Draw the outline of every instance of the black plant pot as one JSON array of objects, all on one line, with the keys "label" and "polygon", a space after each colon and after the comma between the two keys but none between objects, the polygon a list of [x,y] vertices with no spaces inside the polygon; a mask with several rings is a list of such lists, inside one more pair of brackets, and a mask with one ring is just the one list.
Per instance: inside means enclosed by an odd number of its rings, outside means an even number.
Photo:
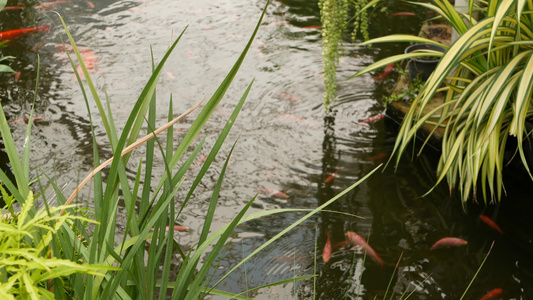
[{"label": "black plant pot", "polygon": [[[431,74],[435,69],[440,59],[433,57],[428,57],[425,59],[415,58],[410,60],[408,64],[409,73],[411,81],[417,77],[417,76],[421,76],[421,78],[424,82],[428,79]],[[430,50],[439,51],[444,53],[445,49],[439,46],[431,44],[416,44],[410,46],[405,49],[405,54],[410,53],[417,50]]]}]

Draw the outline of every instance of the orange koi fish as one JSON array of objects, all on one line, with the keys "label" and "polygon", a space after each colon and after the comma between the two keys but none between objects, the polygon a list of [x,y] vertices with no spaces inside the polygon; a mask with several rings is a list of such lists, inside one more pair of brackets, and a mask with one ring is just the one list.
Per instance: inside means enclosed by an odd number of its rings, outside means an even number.
[{"label": "orange koi fish", "polygon": [[501,234],[503,234],[503,232],[500,228],[492,219],[487,216],[483,215],[480,215],[480,219],[486,224],[490,227],[496,230]]},{"label": "orange koi fish", "polygon": [[21,76],[21,72],[20,71],[16,71],[18,72],[15,72],[15,77],[14,75],[15,82],[18,82],[19,81]]},{"label": "orange koi fish", "polygon": [[[86,68],[89,72],[95,71],[96,67],[96,64],[98,60],[96,56],[92,51],[88,50],[83,51],[79,51],[82,52],[82,59],[84,64]],[[84,78],[83,70],[82,69],[79,65],[76,69],[80,77],[80,78]]]},{"label": "orange koi fish", "polygon": [[503,289],[499,288],[496,288],[484,295],[481,299],[482,300],[487,300],[492,299],[497,296],[503,292]]},{"label": "orange koi fish", "polygon": [[[29,120],[29,118],[25,117],[24,118],[20,118],[15,120],[10,123],[14,124],[19,123],[25,122],[24,123],[28,124]],[[34,117],[32,122],[41,121],[44,119],[40,117]]]},{"label": "orange koi fish", "polygon": [[303,29],[322,29],[322,26],[318,25],[310,25],[312,26],[307,26],[301,28]]},{"label": "orange koi fish", "polygon": [[348,238],[348,242],[354,246],[359,247],[374,261],[379,264],[383,267],[384,262],[378,255],[370,245],[360,236],[354,232],[348,231],[347,230],[346,234]]},{"label": "orange koi fish", "polygon": [[22,35],[23,35],[35,32],[47,32],[51,29],[49,25],[44,25],[42,26],[41,26],[30,28],[19,29],[0,32],[0,41],[8,40],[12,40]]},{"label": "orange koi fish", "polygon": [[384,118],[385,116],[384,114],[380,114],[378,115],[372,116],[368,118],[361,121],[359,122],[362,123],[366,123],[368,124],[376,122]]},{"label": "orange koi fish", "polygon": [[279,198],[288,199],[289,197],[288,195],[280,191],[276,190],[269,189],[263,188],[259,188],[260,191],[266,194],[271,197],[275,197]]},{"label": "orange koi fish", "polygon": [[412,12],[395,12],[397,13],[393,13],[390,15],[395,16],[416,16],[416,14]]},{"label": "orange koi fish", "polygon": [[329,175],[324,181],[324,183],[329,183],[333,181],[337,176],[338,174],[338,170],[336,170],[336,171]]},{"label": "orange koi fish", "polygon": [[62,0],[64,1],[56,1],[48,2],[41,4],[35,7],[41,9],[60,4],[68,3],[71,1]]},{"label": "orange koi fish", "polygon": [[327,240],[323,250],[323,259],[326,264],[330,259],[332,252],[332,248],[329,232],[325,232],[327,233]]},{"label": "orange koi fish", "polygon": [[391,73],[395,66],[395,63],[391,63],[385,67],[384,72],[379,75],[375,77],[375,81],[376,80],[380,81],[383,80]]},{"label": "orange koi fish", "polygon": [[[177,225],[174,226],[174,231],[179,232],[185,232],[189,231],[189,228],[185,226]],[[166,226],[166,230],[168,233],[169,229],[169,226]]]},{"label": "orange koi fish", "polygon": [[463,246],[468,244],[468,242],[462,239],[461,239],[454,237],[446,237],[439,240],[435,243],[433,245],[430,249],[430,251],[437,249],[444,248],[448,248],[454,246]]},{"label": "orange koi fish", "polygon": [[87,0],[86,2],[89,8],[94,9],[95,7],[95,6],[92,2]]}]

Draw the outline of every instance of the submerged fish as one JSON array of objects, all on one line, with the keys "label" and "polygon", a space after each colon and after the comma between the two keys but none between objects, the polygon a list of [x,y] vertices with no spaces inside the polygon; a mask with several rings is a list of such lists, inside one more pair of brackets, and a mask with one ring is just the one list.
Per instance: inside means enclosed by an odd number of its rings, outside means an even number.
[{"label": "submerged fish", "polygon": [[328,183],[333,182],[333,180],[337,177],[338,173],[338,170],[336,170],[336,171],[329,175],[324,181],[324,183]]},{"label": "submerged fish", "polygon": [[380,114],[378,115],[372,116],[368,118],[361,121],[359,122],[362,123],[367,123],[367,124],[376,122],[384,118],[385,116],[384,114]]},{"label": "submerged fish", "polygon": [[289,197],[288,195],[280,191],[276,190],[269,189],[263,188],[259,188],[260,191],[272,197],[282,198],[284,199],[288,199]]},{"label": "submerged fish", "polygon": [[330,260],[332,252],[332,248],[329,232],[326,232],[327,236],[326,244],[325,245],[323,251],[323,259],[326,264],[329,260]]},{"label": "submerged fish", "polygon": [[348,231],[346,233],[348,240],[348,242],[354,246],[359,247],[374,261],[379,264],[383,267],[384,263],[384,262],[369,244],[360,236],[354,232]]},{"label": "submerged fish", "polygon": [[[19,123],[25,122],[24,123],[28,124],[29,120],[29,118],[25,117],[24,118],[20,118],[15,120],[10,123],[14,124]],[[41,117],[34,117],[33,120],[33,122],[41,121],[44,119]]]},{"label": "submerged fish", "polygon": [[41,4],[35,7],[38,8],[46,8],[52,6],[54,6],[60,4],[68,3],[71,1],[62,0],[64,1],[56,1],[48,2]]},{"label": "submerged fish", "polygon": [[397,13],[393,13],[390,15],[395,16],[416,16],[416,14],[412,12],[395,12]]},{"label": "submerged fish", "polygon": [[435,243],[433,245],[430,249],[430,251],[437,249],[443,248],[447,248],[455,246],[463,246],[468,244],[468,242],[462,239],[454,237],[446,237],[439,240]]},{"label": "submerged fish", "polygon": [[43,25],[37,27],[20,29],[12,30],[1,32],[0,33],[0,41],[8,40],[12,40],[22,35],[23,35],[35,32],[47,32],[51,29],[49,25]]},{"label": "submerged fish", "polygon": [[296,102],[301,101],[301,99],[297,97],[287,93],[281,93],[278,95],[282,97]]},{"label": "submerged fish", "polygon": [[301,28],[303,29],[322,29],[322,26],[318,25],[310,25],[312,26],[307,26]]},{"label": "submerged fish", "polygon": [[489,292],[482,297],[481,300],[487,300],[492,299],[497,296],[503,292],[503,289],[499,288],[495,288],[497,289],[494,289]]},{"label": "submerged fish", "polygon": [[21,10],[25,7],[21,6],[7,6],[3,8],[4,11],[15,10]]},{"label": "submerged fish", "polygon": [[385,67],[384,72],[374,78],[377,80],[383,80],[391,73],[395,66],[395,65],[393,62]]},{"label": "submerged fish", "polygon": [[496,230],[501,234],[503,234],[503,232],[500,228],[492,219],[487,216],[483,215],[480,215],[480,219],[486,224],[490,227]]}]

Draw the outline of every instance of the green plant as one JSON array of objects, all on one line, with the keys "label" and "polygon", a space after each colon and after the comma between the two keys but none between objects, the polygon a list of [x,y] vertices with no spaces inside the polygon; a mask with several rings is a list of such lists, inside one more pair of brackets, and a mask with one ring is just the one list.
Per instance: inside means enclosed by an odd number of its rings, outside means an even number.
[{"label": "green plant", "polygon": [[[43,208],[33,213],[34,195],[30,192],[19,213],[15,215],[9,213],[1,215],[0,222],[0,298],[5,299],[15,299],[15,297],[25,299],[53,299],[53,293],[48,290],[50,281],[54,279],[66,279],[73,273],[83,273],[102,277],[105,271],[119,269],[106,265],[91,265],[57,257],[52,252],[50,246],[53,236],[57,234],[60,228],[71,223],[75,220],[91,222],[91,220],[68,214],[60,215],[60,210],[73,207],[64,206]],[[5,190],[1,188],[4,194]]]},{"label": "green plant", "polygon": [[[419,77],[416,78],[409,82],[407,86],[403,88],[398,92],[394,93],[389,96],[384,98],[386,106],[394,102],[400,101],[413,102],[423,90],[425,82]],[[406,71],[397,64],[397,68],[400,74],[400,79],[403,76],[409,76],[408,72]]]},{"label": "green plant", "polygon": [[[477,200],[479,185],[485,202],[501,200],[503,186],[504,150],[516,151],[525,169],[529,171],[522,143],[528,133],[524,122],[533,115],[531,103],[533,72],[533,19],[530,13],[533,9],[533,1],[488,0],[485,7],[477,7],[474,0],[470,1],[469,13],[462,17],[447,1],[434,0],[432,4],[414,3],[435,11],[450,23],[461,35],[444,54],[432,53],[427,55],[442,56],[440,63],[426,83],[423,91],[414,101],[402,124],[394,150],[397,154],[396,164],[423,123],[430,122],[445,128],[442,140],[442,152],[437,172],[437,184],[446,178],[452,190],[458,187],[463,202],[471,198]],[[439,43],[407,35],[394,35],[368,41],[367,43],[394,42],[402,41]],[[389,63],[415,56],[403,54],[387,58],[375,63],[353,76],[357,76],[383,66]],[[445,100],[443,104],[426,114],[422,113],[438,90],[445,92]],[[515,136],[518,142],[515,149],[508,149],[508,136]],[[486,17],[478,21],[473,18],[473,13],[476,9]]]},{"label": "green plant", "polygon": [[[330,104],[334,102],[336,98],[337,81],[336,74],[339,57],[342,53],[343,36],[350,21],[353,20],[354,28],[351,35],[354,42],[359,32],[365,40],[369,40],[368,25],[368,14],[367,9],[380,1],[378,0],[319,0],[319,6],[321,15],[322,31],[322,49],[324,80],[325,90],[323,103],[326,111],[328,113]],[[357,13],[352,17],[349,16],[350,2]]]}]

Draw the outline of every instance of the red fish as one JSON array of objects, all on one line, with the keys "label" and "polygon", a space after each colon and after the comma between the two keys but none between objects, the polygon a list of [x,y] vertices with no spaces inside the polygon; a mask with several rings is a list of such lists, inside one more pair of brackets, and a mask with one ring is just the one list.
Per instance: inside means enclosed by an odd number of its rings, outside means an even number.
[{"label": "red fish", "polygon": [[484,295],[481,299],[482,300],[487,300],[492,299],[497,296],[503,292],[503,289],[499,288],[496,288]]},{"label": "red fish", "polygon": [[71,1],[67,1],[63,0],[65,1],[56,1],[48,2],[41,4],[35,7],[38,8],[45,8],[56,5],[61,4],[68,3]]},{"label": "red fish", "polygon": [[435,250],[435,249],[446,248],[454,246],[463,246],[468,244],[468,242],[462,239],[461,239],[454,237],[446,237],[439,240],[435,243],[433,245],[430,249],[430,251]]},{"label": "red fish", "polygon": [[[15,120],[10,123],[14,124],[19,123],[25,122],[24,123],[28,124],[29,120],[29,118],[25,117],[24,118],[20,118]],[[40,117],[34,117],[32,122],[41,121],[44,119]]]},{"label": "red fish", "polygon": [[330,175],[324,180],[324,183],[329,183],[333,181],[337,176],[338,174],[338,170],[337,170]]},{"label": "red fish", "polygon": [[501,234],[503,234],[503,232],[500,228],[492,219],[487,216],[483,215],[480,215],[480,219],[486,224],[490,227],[496,230]]},{"label": "red fish", "polygon": [[95,7],[95,6],[92,2],[87,0],[86,2],[89,8],[94,9]]},{"label": "red fish", "polygon": [[21,76],[21,72],[20,71],[16,71],[18,72],[15,72],[15,78],[14,76],[15,82],[18,82],[19,81]]},{"label": "red fish", "polygon": [[391,73],[395,66],[395,63],[391,63],[385,67],[384,72],[379,75],[375,77],[375,80],[383,80]]},{"label": "red fish", "polygon": [[[174,231],[181,232],[185,232],[189,231],[189,228],[185,226],[177,225],[174,226]],[[167,233],[169,230],[169,226],[167,226],[166,229]]]},{"label": "red fish", "polygon": [[10,6],[8,7],[4,7],[3,9],[4,11],[13,10],[20,10],[24,8],[23,6]]},{"label": "red fish", "polygon": [[380,161],[385,159],[389,157],[389,154],[387,153],[380,153],[371,157],[369,157],[369,160],[374,161]]},{"label": "red fish", "polygon": [[347,230],[346,234],[348,238],[348,242],[354,246],[362,248],[363,251],[374,261],[379,264],[383,267],[384,262],[378,255],[370,245],[360,236],[354,232],[348,231]]},{"label": "red fish", "polygon": [[376,122],[384,118],[385,117],[384,114],[380,114],[378,115],[372,116],[368,118],[361,121],[359,122],[362,123],[367,123],[367,124]]},{"label": "red fish", "polygon": [[288,195],[280,191],[276,190],[269,189],[263,188],[259,188],[260,191],[272,197],[282,198],[284,199],[288,199],[289,197]]},{"label": "red fish", "polygon": [[[82,59],[87,71],[91,72],[96,70],[97,57],[96,56],[92,51],[88,50],[79,50],[82,55]],[[83,70],[82,70],[81,66],[78,66],[77,69],[78,75],[79,73],[80,78],[84,78]]]},{"label": "red fish", "polygon": [[328,231],[327,234],[327,240],[323,250],[323,259],[326,264],[330,259],[332,252],[332,247],[330,238],[329,233]]},{"label": "red fish", "polygon": [[22,35],[23,35],[35,32],[47,32],[51,29],[49,25],[44,25],[42,26],[41,26],[30,28],[19,29],[0,32],[0,41],[8,40],[12,40]]},{"label": "red fish", "polygon": [[332,252],[348,244],[348,241],[342,241],[332,246]]},{"label": "red fish", "polygon": [[322,29],[322,26],[318,25],[310,25],[312,26],[307,26],[301,28],[303,29]]},{"label": "red fish", "polygon": [[397,13],[393,13],[390,15],[395,16],[416,16],[416,14],[412,12],[395,12]]}]

